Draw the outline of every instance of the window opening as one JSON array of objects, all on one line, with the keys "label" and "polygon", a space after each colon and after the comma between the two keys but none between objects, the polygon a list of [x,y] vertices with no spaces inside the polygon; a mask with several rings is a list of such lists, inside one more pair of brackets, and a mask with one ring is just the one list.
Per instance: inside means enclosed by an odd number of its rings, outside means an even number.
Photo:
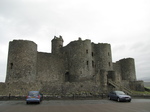
[{"label": "window opening", "polygon": [[92,51],[92,56],[93,58],[94,54]]},{"label": "window opening", "polygon": [[92,61],[92,67],[94,67],[94,61]]},{"label": "window opening", "polygon": [[13,66],[13,63],[10,63],[10,67],[12,70]]},{"label": "window opening", "polygon": [[88,66],[88,62],[87,60],[87,64]]},{"label": "window opening", "polygon": [[88,50],[86,50],[87,55],[88,54]]},{"label": "window opening", "polygon": [[110,62],[109,61],[109,66],[111,66]]}]

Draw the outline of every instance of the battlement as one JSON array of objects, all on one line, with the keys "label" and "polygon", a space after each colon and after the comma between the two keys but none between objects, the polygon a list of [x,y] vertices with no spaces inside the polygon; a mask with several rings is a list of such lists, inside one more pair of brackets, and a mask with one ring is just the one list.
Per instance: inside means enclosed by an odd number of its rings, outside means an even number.
[{"label": "battlement", "polygon": [[108,43],[98,43],[98,45],[111,45]]},{"label": "battlement", "polygon": [[128,58],[124,58],[119,60],[119,61],[128,60],[134,60],[134,59],[130,57]]},{"label": "battlement", "polygon": [[54,37],[52,40],[53,41],[62,41],[63,42],[64,41],[61,35],[59,37],[55,36]]},{"label": "battlement", "polygon": [[30,42],[36,44],[36,43],[30,40],[26,40],[20,39],[17,40],[15,39],[12,41],[9,42]]}]

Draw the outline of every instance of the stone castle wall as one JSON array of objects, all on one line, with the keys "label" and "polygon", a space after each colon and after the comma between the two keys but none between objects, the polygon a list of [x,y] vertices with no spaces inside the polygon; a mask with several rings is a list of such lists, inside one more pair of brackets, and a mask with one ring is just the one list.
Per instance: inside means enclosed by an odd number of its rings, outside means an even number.
[{"label": "stone castle wall", "polygon": [[42,83],[43,82],[60,82],[60,83],[64,82],[64,76],[66,75],[64,75],[66,72],[64,60],[60,57],[56,55],[54,55],[50,53],[46,53],[38,52],[37,59],[37,72],[36,79],[37,81]]},{"label": "stone castle wall", "polygon": [[130,80],[129,85],[132,90],[143,91],[144,91],[144,87],[143,89],[144,85],[144,82],[142,81],[131,81]]},{"label": "stone castle wall", "polygon": [[[111,80],[116,83],[121,84],[126,87],[130,88],[129,84],[132,85],[132,89],[136,89],[136,85],[139,85],[139,82],[135,83],[132,81],[136,81],[135,67],[134,63],[134,59],[130,58],[120,60],[115,63],[112,62],[112,57],[111,48],[110,44],[104,43],[99,43],[97,44],[91,43],[91,40],[83,40],[82,41],[80,37],[77,41],[70,42],[67,46],[63,46],[63,40],[61,36],[56,38],[56,35],[52,41],[52,53],[37,52],[37,46],[34,42],[30,41],[22,40],[14,40],[9,43],[8,61],[6,82],[4,85],[0,85],[1,88],[6,87],[4,94],[5,93],[20,94],[24,94],[28,91],[33,90],[39,90],[46,94],[56,94],[60,93],[60,92],[64,94],[69,93],[78,93],[83,91],[87,93],[92,93],[92,91],[97,92],[106,92],[109,88],[108,80]],[[142,83],[140,83],[140,84],[142,88]]]}]

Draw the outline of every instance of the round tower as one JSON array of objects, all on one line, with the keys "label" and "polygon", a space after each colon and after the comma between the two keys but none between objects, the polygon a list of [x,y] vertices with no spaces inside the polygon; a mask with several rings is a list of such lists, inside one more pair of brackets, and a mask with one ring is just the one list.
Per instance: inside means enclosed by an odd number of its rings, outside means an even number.
[{"label": "round tower", "polygon": [[121,70],[122,80],[135,81],[136,79],[135,65],[134,60],[133,58],[128,58],[120,60],[120,61]]},{"label": "round tower", "polygon": [[101,43],[94,45],[95,52],[95,56],[96,68],[101,70],[102,69],[106,69],[104,70],[109,71],[113,69],[112,58],[111,52],[111,48],[110,44],[106,44]]},{"label": "round tower", "polygon": [[86,40],[82,41],[80,37],[78,41],[71,42],[68,46],[69,50],[68,57],[69,61],[68,59],[69,65],[68,65],[70,76],[70,80],[73,81],[80,81],[91,80],[89,79],[93,78],[93,73],[94,63],[94,59],[93,61],[92,56],[91,42],[90,40]]},{"label": "round tower", "polygon": [[22,82],[33,82],[35,81],[36,71],[37,52],[37,46],[34,42],[25,40],[14,40],[10,42],[9,43],[9,50],[8,55],[7,70],[6,83],[17,82],[21,81]]},{"label": "round tower", "polygon": [[60,48],[64,47],[63,46],[63,40],[62,36],[56,37],[55,35],[54,38],[51,42],[52,42],[52,53],[56,54],[59,53],[60,53]]}]

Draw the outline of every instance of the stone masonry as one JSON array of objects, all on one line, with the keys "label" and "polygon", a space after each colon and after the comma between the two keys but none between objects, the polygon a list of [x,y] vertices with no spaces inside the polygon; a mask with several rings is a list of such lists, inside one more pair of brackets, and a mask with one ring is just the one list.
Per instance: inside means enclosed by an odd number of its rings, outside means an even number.
[{"label": "stone masonry", "polygon": [[70,42],[67,46],[63,46],[63,40],[62,36],[56,37],[55,35],[52,41],[52,53],[40,52],[37,51],[37,44],[31,41],[25,40],[16,40],[10,41],[9,46],[8,57],[7,72],[6,79],[5,83],[0,83],[0,89],[2,90],[0,94],[8,94],[10,93],[16,95],[26,95],[27,92],[33,90],[38,90],[47,95],[54,94],[64,95],[69,94],[82,94],[80,93],[89,94],[97,94],[107,92],[113,90],[124,88],[141,91],[144,91],[143,81],[137,81],[136,78],[134,59],[130,58],[122,59],[116,62],[112,62],[112,58],[111,45],[106,43],[100,43],[96,44],[88,40],[82,40],[80,37],[78,40]]}]

